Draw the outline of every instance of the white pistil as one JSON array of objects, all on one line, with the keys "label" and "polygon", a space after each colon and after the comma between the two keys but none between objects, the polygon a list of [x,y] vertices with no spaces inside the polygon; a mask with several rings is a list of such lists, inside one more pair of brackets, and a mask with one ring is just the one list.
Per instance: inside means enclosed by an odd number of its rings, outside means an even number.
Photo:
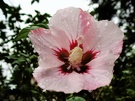
[{"label": "white pistil", "polygon": [[84,40],[84,36],[80,36],[76,38],[78,39],[77,40],[78,46],[82,44]]},{"label": "white pistil", "polygon": [[75,68],[78,70],[76,71],[80,71],[81,70],[80,67]]},{"label": "white pistil", "polygon": [[71,69],[71,65],[69,66],[68,66],[67,70],[70,70]]}]

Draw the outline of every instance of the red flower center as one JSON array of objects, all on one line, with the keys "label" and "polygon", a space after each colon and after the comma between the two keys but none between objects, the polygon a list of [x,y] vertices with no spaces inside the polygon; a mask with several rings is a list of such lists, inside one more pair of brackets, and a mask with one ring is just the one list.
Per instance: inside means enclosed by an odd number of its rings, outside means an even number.
[{"label": "red flower center", "polygon": [[[83,53],[82,54],[81,61],[75,65],[74,65],[70,62],[73,62],[68,60],[70,60],[69,58],[71,57],[71,53],[70,53],[65,49],[61,48],[63,49],[58,49],[58,51],[55,50],[56,54],[55,54],[58,58],[60,60],[65,63],[59,67],[60,69],[58,70],[62,72],[61,73],[67,74],[68,73],[72,73],[74,71],[78,73],[88,73],[88,70],[91,68],[86,64],[88,63],[93,59],[95,58],[98,52],[94,52],[93,50],[88,50],[87,52]],[[70,48],[71,52],[74,48],[78,47],[77,45],[77,41],[73,42],[70,44]],[[79,48],[83,50],[83,46],[81,45],[79,45]],[[80,57],[79,58],[80,60]]]}]

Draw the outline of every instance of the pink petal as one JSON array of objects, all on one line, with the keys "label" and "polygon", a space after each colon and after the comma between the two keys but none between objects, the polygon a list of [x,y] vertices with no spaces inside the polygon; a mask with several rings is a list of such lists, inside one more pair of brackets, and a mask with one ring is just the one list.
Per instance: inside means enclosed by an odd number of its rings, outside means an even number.
[{"label": "pink petal", "polygon": [[121,53],[123,41],[124,35],[123,33],[113,22],[104,20],[102,21],[97,22],[97,33],[96,33],[98,38],[97,42],[98,43],[94,45],[96,46],[92,48],[95,48],[93,49],[100,50],[101,54],[99,55],[106,54],[106,51],[112,51],[115,56],[116,60],[117,59],[120,53]]},{"label": "pink petal", "polygon": [[40,54],[41,49],[43,49],[45,47],[46,50],[46,46],[48,48],[57,50],[57,48],[61,48],[60,47],[56,41],[54,40],[50,31],[50,30],[45,29],[41,28],[35,30],[31,30],[30,35],[29,33],[29,37],[34,46],[35,50]]},{"label": "pink petal", "polygon": [[[40,28],[41,29],[32,30],[30,34],[29,33],[29,37],[34,46],[34,49],[38,52],[39,56],[39,65],[44,68],[50,68],[55,66],[59,66],[63,64],[62,62],[58,60],[57,56],[55,55],[55,51],[52,49],[56,49],[57,51],[57,47],[60,47],[55,41],[52,37],[50,32],[51,31],[47,30]],[[52,60],[54,61],[49,61]]]},{"label": "pink petal", "polygon": [[78,29],[81,29],[81,32],[84,37],[83,47],[84,51],[85,52],[92,49],[93,47],[97,42],[96,27],[96,22],[94,18],[88,13],[81,10],[80,13],[80,28]]},{"label": "pink petal", "polygon": [[54,39],[56,40],[54,41],[58,41],[57,42],[60,46],[68,51],[70,51],[70,43],[69,39],[66,35],[65,32],[61,31],[63,30],[55,29],[54,33],[53,30],[51,31]]},{"label": "pink petal", "polygon": [[70,93],[79,92],[82,88],[83,85],[82,80],[83,80],[79,74],[75,72],[73,72],[69,74],[65,74],[65,75],[60,73],[59,68],[55,68],[43,69],[39,67],[37,68],[36,68],[33,74],[34,77],[38,83],[38,86],[42,88],[42,89],[46,91],[47,90],[57,91],[59,92],[61,91],[65,93]]},{"label": "pink petal", "polygon": [[[112,71],[113,70],[114,62],[115,62],[115,57],[111,51],[107,51],[106,54],[99,56],[88,63],[88,64],[92,69],[101,69],[102,70],[106,69],[106,70],[111,70]],[[109,64],[110,68],[107,67],[106,66],[108,66]],[[102,66],[102,65],[105,65],[105,66]],[[101,66],[100,66],[101,65]]]},{"label": "pink petal", "polygon": [[[80,9],[71,7],[68,8],[62,9],[57,11],[55,15],[51,18],[49,25],[50,25],[50,29],[53,31],[52,34],[56,34],[60,36],[62,35],[60,34],[66,34],[66,35],[71,42],[73,38],[74,40],[77,36],[78,32],[77,33],[78,29],[78,20]],[[58,33],[61,32],[63,33]]]},{"label": "pink petal", "polygon": [[104,86],[109,85],[112,79],[113,75],[113,68],[115,59],[113,55],[113,54],[108,52],[108,53],[103,56],[96,58],[93,60],[88,64],[86,65],[89,65],[91,69],[88,71],[90,73],[85,73],[83,76],[85,81],[83,82],[85,82],[84,87],[84,89],[89,90],[87,89],[92,90],[93,90],[100,87]]},{"label": "pink petal", "polygon": [[[84,52],[88,51],[87,50],[92,48],[97,42],[97,35],[94,33],[96,33],[95,28],[96,30],[96,22],[95,20],[89,13],[85,12],[78,8],[69,7],[69,8],[64,9],[57,11],[57,12],[52,18],[50,21],[50,28],[53,35],[53,37],[54,35],[56,40],[57,38],[57,42],[64,44],[69,45],[69,41],[70,41],[70,43],[74,42],[74,40],[75,40],[79,37],[83,37],[84,35],[84,40],[83,44],[84,48]],[[69,40],[67,40],[68,38]]]},{"label": "pink petal", "polygon": [[[35,50],[38,52],[39,56],[39,67],[35,69],[33,75],[37,82],[40,87],[45,90],[61,91],[65,93],[72,93],[81,91],[82,89],[89,90],[93,90],[99,87],[109,85],[113,76],[113,68],[115,60],[117,59],[122,49],[123,39],[124,36],[122,32],[113,22],[104,20],[99,22],[94,20],[94,19],[89,13],[85,12],[78,8],[77,8],[70,7],[65,9],[57,11],[57,12],[52,18],[49,23],[50,29],[51,30],[46,30],[41,28],[36,30],[31,31],[29,35],[30,39],[34,45]],[[63,66],[64,62],[67,61],[68,56],[70,52],[73,48],[77,46],[77,44],[78,40],[79,41],[83,43],[79,45],[83,49],[84,55],[86,51],[90,51],[95,52],[96,56],[89,62],[88,63],[86,59],[86,66],[81,66],[84,67],[89,67],[88,71],[85,73],[78,73],[74,71],[67,73],[63,73],[59,70],[61,70],[60,66]],[[81,39],[79,40],[76,39]],[[60,56],[62,55],[63,57]]]},{"label": "pink petal", "polygon": [[[89,49],[90,50],[93,46],[94,45],[95,45],[97,41],[96,37],[97,39],[95,28],[96,30],[96,22],[95,20],[89,13],[85,12],[78,8],[69,7],[69,8],[62,9],[57,11],[57,12],[52,18],[49,23],[51,31],[56,40],[59,44],[61,44],[62,47],[67,46],[69,46],[69,44],[76,40],[77,40],[78,37],[84,37],[84,41],[83,44],[84,48],[84,52],[85,52]],[[68,50],[67,47],[66,49]]]},{"label": "pink petal", "polygon": [[48,55],[43,56],[39,56],[38,59],[38,63],[41,68],[51,68],[56,66],[60,66],[64,64],[63,62],[59,60],[56,56],[47,54]]},{"label": "pink petal", "polygon": [[110,84],[111,80],[107,78],[108,77],[104,75],[106,74],[103,74],[107,72],[102,70],[100,71],[93,71],[94,74],[95,75],[86,73],[83,75],[82,76],[84,80],[84,84],[83,89],[86,90],[90,90],[91,91],[96,89],[100,87],[106,86]]}]

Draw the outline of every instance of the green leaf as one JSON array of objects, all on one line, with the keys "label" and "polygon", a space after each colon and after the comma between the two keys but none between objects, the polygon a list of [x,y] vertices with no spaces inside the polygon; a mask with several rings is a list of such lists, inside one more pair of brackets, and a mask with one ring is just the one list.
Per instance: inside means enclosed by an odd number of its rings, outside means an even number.
[{"label": "green leaf", "polygon": [[23,62],[26,62],[26,58],[22,57],[19,58],[12,63],[13,64],[19,64]]},{"label": "green leaf", "polygon": [[67,101],[86,101],[84,98],[80,97],[73,97],[66,100]]},{"label": "green leaf", "polygon": [[32,93],[36,94],[40,93],[38,91],[32,90],[31,91]]},{"label": "green leaf", "polygon": [[131,89],[126,89],[127,93],[130,95],[135,95],[135,90]]},{"label": "green leaf", "polygon": [[48,25],[46,24],[40,23],[36,25],[39,27],[40,27],[48,29]]},{"label": "green leaf", "polygon": [[17,41],[23,38],[26,38],[29,33],[30,29],[29,31],[27,28],[23,28],[25,29],[22,29],[15,39],[14,41]]},{"label": "green leaf", "polygon": [[11,56],[5,56],[9,59],[17,59],[16,55],[9,55]]},{"label": "green leaf", "polygon": [[40,28],[40,26],[30,26],[32,27],[27,27],[22,29],[19,34],[18,34],[14,40],[15,41],[17,41],[24,38],[28,38],[27,37],[29,33],[31,29],[32,30]]}]

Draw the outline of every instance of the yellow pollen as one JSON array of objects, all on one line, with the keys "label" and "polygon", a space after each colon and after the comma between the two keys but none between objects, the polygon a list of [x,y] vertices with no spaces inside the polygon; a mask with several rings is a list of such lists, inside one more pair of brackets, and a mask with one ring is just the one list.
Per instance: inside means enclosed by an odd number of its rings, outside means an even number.
[{"label": "yellow pollen", "polygon": [[74,48],[71,52],[68,59],[71,65],[74,66],[75,66],[81,62],[83,54],[82,49],[78,46]]}]

